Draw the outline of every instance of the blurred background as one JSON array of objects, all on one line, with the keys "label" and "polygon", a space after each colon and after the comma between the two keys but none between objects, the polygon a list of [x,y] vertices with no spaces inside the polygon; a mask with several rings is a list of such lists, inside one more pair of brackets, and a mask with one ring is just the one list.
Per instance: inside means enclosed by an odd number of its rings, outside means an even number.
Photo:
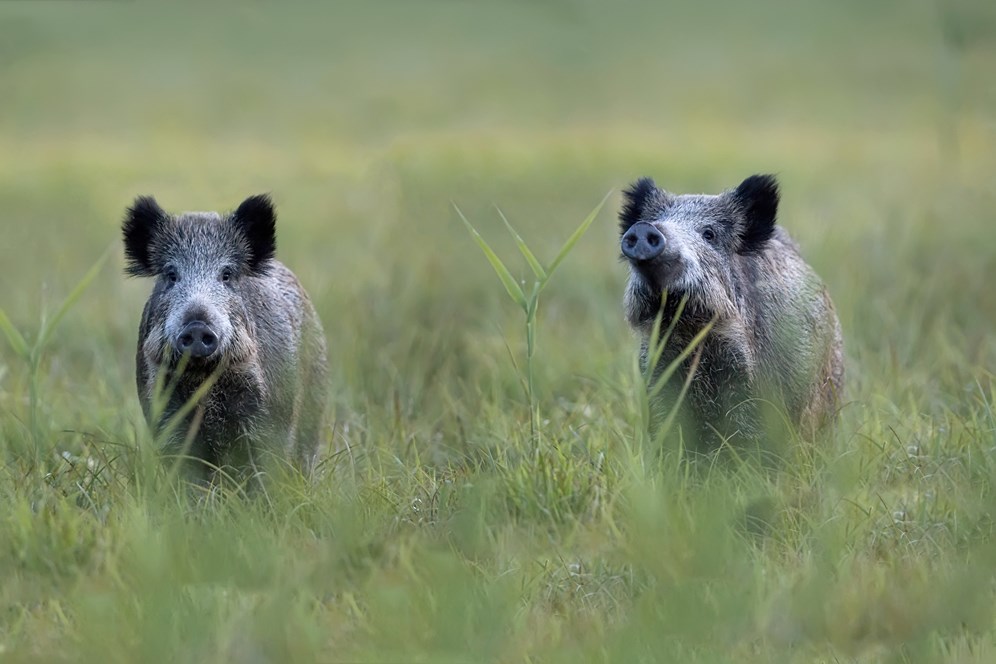
[{"label": "blurred background", "polygon": [[124,209],[139,194],[153,194],[168,210],[231,209],[250,193],[270,191],[279,206],[279,256],[302,276],[325,320],[345,405],[397,391],[415,409],[430,370],[455,378],[508,361],[504,343],[518,344],[517,316],[452,209],[456,202],[522,277],[528,276],[494,209],[498,205],[545,261],[608,190],[615,192],[545,297],[539,346],[551,348],[544,379],[563,382],[572,373],[599,375],[628,362],[632,343],[619,306],[626,269],[618,262],[614,219],[620,189],[642,174],[677,192],[717,192],[756,172],[778,173],[784,192],[780,218],[830,287],[844,322],[851,357],[859,367],[891,362],[936,373],[944,349],[927,347],[931,326],[942,325],[951,348],[991,362],[994,305],[993,176],[996,171],[996,8],[982,1],[895,2],[666,4],[569,2],[437,2],[160,5],[141,2],[7,2],[0,4],[0,217],[0,303],[17,324],[31,329],[109,246],[115,255],[59,334],[65,360],[53,377],[71,386],[106,381],[115,405],[131,401],[132,350],[141,305],[151,284],[122,277],[119,225]]}]

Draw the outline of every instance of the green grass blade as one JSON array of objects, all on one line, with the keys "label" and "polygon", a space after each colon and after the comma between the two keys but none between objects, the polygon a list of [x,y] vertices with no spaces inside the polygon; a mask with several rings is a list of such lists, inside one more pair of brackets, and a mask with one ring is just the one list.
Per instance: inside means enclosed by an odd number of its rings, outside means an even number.
[{"label": "green grass blade", "polygon": [[663,441],[672,427],[677,416],[681,405],[684,401],[691,383],[694,378],[702,353],[702,348],[700,345],[696,350],[687,375],[685,380],[675,401],[671,406],[670,410],[665,420],[657,432],[655,437],[659,441]]},{"label": "green grass blade", "polygon": [[158,433],[157,438],[161,441],[169,439],[177,428],[182,425],[185,417],[195,408],[199,405],[202,400],[210,391],[221,375],[220,371],[216,371],[209,375],[187,400],[169,419]]},{"label": "green grass blade", "polygon": [[662,319],[668,295],[666,289],[662,295],[662,303],[653,328],[648,349],[648,357],[652,358],[652,362],[648,360],[646,368],[648,380],[657,365],[682,314],[688,299],[688,294],[684,295],[680,301],[670,323],[665,331],[661,332]]},{"label": "green grass blade", "polygon": [[667,295],[667,291],[664,291],[660,308],[655,316],[654,321],[649,338],[647,347],[646,364],[644,368],[644,375],[645,381],[649,384],[655,368],[659,362],[665,348],[665,344],[661,335],[663,322],[663,318]]},{"label": "green grass blade", "polygon": [[516,376],[519,380],[520,385],[527,400],[528,400],[530,392],[529,391],[529,387],[524,374],[520,369],[518,363],[515,358],[515,355],[508,343],[504,340],[504,345],[511,361],[512,365],[515,370]]},{"label": "green grass blade", "polygon": [[458,207],[454,203],[454,208],[485,255],[512,299],[526,311],[528,306],[525,296],[520,286],[500,259],[466,218]]},{"label": "green grass blade", "polygon": [[501,210],[495,205],[496,210],[512,236],[513,236],[520,251],[533,271],[536,277],[541,281],[545,281],[548,276],[546,271],[518,233],[511,225]]},{"label": "green grass blade", "polygon": [[610,190],[589,214],[585,219],[564,244],[549,268],[547,278],[543,281],[548,281],[557,268],[594,221],[610,195],[613,192]]},{"label": "green grass blade", "polygon": [[655,381],[650,390],[650,398],[652,399],[656,397],[680,366],[683,361],[699,346],[712,329],[717,319],[713,317],[682,351],[664,370],[661,375]]},{"label": "green grass blade", "polygon": [[30,352],[28,345],[24,338],[12,323],[3,309],[0,309],[0,327],[7,339],[9,344],[17,355],[23,359],[28,359]]},{"label": "green grass blade", "polygon": [[[689,294],[684,294],[679,302],[671,321],[660,340],[660,344],[666,344],[671,337],[676,326],[682,315],[689,298]],[[667,294],[665,289],[664,297],[666,300]]]},{"label": "green grass blade", "polygon": [[37,345],[38,350],[44,348],[55,329],[63,317],[82,295],[99,273],[111,252],[110,246],[93,265],[62,302],[53,317],[45,321],[39,333]]}]

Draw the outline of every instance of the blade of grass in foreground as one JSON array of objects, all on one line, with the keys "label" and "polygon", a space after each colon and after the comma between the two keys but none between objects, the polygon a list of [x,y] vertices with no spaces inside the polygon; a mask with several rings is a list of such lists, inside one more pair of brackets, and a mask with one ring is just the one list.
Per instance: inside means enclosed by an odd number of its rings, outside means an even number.
[{"label": "blade of grass in foreground", "polygon": [[513,236],[520,251],[533,271],[539,281],[545,281],[548,277],[547,273],[536,257],[526,244],[524,240],[512,226],[499,207],[495,206],[496,210],[512,236]]},{"label": "blade of grass in foreground", "polygon": [[613,192],[610,190],[588,215],[582,223],[567,240],[562,247],[547,271],[546,282],[551,277],[557,268],[584,234],[594,221],[610,195]]},{"label": "blade of grass in foreground", "polygon": [[49,338],[62,319],[96,277],[99,273],[111,252],[111,246],[103,254],[93,265],[62,302],[53,317],[45,321],[40,332],[36,345],[37,349],[44,348]]},{"label": "blade of grass in foreground", "polygon": [[28,358],[30,351],[26,341],[10,320],[4,310],[0,308],[0,330],[2,330],[14,352],[23,359]]},{"label": "blade of grass in foreground", "polygon": [[478,245],[484,253],[510,296],[523,310],[527,310],[528,304],[521,288],[504,264],[474,227],[470,223],[459,208],[454,203],[454,208]]},{"label": "blade of grass in foreground", "polygon": [[715,323],[716,319],[714,316],[703,328],[668,366],[664,370],[661,375],[654,382],[650,390],[650,399],[655,398],[663,389],[672,376],[677,370],[685,359],[694,352],[711,330]]}]

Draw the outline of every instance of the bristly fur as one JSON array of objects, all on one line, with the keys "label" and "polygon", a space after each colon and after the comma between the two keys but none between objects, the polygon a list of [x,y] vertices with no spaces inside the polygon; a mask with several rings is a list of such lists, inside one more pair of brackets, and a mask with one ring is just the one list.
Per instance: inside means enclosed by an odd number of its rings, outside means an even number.
[{"label": "bristly fur", "polygon": [[[656,188],[649,193],[639,182],[627,195],[629,208],[621,213],[621,221],[649,221],[662,236],[662,251],[650,260],[630,258],[630,274],[624,300],[627,321],[642,335],[642,366],[660,376],[675,361],[679,367],[654,399],[652,411],[655,417],[677,412],[686,449],[715,449],[733,440],[765,445],[785,439],[779,423],[786,422],[808,436],[833,421],[843,386],[843,343],[838,320],[828,293],[785,229],[775,225],[779,196],[777,179],[770,175],[754,175],[720,194],[673,195]],[[662,310],[670,333],[656,365],[647,366],[653,319]],[[690,342],[699,336],[712,318],[715,322],[696,350],[698,360],[681,359]],[[688,295],[688,304],[677,319],[674,296]],[[661,291],[671,296],[662,306]]]},{"label": "bristly fur", "polygon": [[276,252],[276,216],[273,204],[269,196],[265,194],[261,194],[250,197],[243,201],[232,215],[231,221],[246,238],[250,252],[247,261],[250,271],[258,275],[266,272]]},{"label": "bristly fur", "polygon": [[622,193],[625,200],[619,215],[620,232],[624,233],[634,224],[640,221],[649,198],[653,196],[658,190],[654,180],[648,177],[643,177],[638,180]]},{"label": "bristly fur", "polygon": [[745,225],[741,238],[740,253],[756,253],[761,251],[774,232],[780,194],[778,184],[774,175],[765,174],[750,176],[741,183],[734,192],[734,196],[744,213]]},{"label": "bristly fur", "polygon": [[151,260],[150,247],[154,237],[167,215],[152,196],[139,196],[127,211],[122,226],[122,231],[125,248],[125,254],[127,262],[125,273],[134,276],[153,276],[156,272]]},{"label": "bristly fur", "polygon": [[[268,196],[252,196],[228,214],[211,211],[163,212],[151,198],[139,198],[125,220],[125,244],[134,273],[158,275],[142,313],[136,350],[136,384],[143,411],[163,454],[184,454],[183,471],[192,481],[211,482],[230,476],[238,481],[258,474],[270,456],[294,462],[302,471],[311,472],[323,430],[323,415],[328,393],[326,344],[318,314],[296,276],[275,258],[275,212]],[[183,361],[186,331],[195,320],[215,336],[216,346],[205,356]],[[197,396],[197,409],[181,416],[181,409]],[[172,430],[164,428],[167,422],[177,424]],[[204,383],[212,375],[213,385]]]}]

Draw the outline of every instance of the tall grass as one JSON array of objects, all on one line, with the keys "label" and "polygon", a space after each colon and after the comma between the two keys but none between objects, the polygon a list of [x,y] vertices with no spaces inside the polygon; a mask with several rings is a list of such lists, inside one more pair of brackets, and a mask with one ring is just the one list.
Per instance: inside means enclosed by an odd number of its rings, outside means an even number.
[{"label": "tall grass", "polygon": [[31,341],[13,324],[4,310],[0,307],[0,327],[14,356],[23,363],[28,379],[28,408],[27,425],[32,445],[29,449],[17,449],[18,453],[32,456],[37,464],[43,454],[49,451],[45,437],[47,432],[40,421],[41,393],[41,367],[54,332],[70,309],[80,298],[99,273],[110,254],[110,249],[102,255],[72,289],[55,310],[51,318],[43,311],[36,336]]},{"label": "tall grass", "polygon": [[533,363],[536,350],[536,324],[540,295],[549,282],[557,268],[595,220],[611,192],[608,193],[566,240],[549,266],[544,267],[500,210],[496,208],[502,220],[535,276],[528,296],[498,256],[457,207],[456,211],[498,276],[512,301],[522,309],[524,316],[526,345],[524,390],[529,405],[531,437],[536,440],[540,433],[540,420],[539,401],[536,394]]}]

